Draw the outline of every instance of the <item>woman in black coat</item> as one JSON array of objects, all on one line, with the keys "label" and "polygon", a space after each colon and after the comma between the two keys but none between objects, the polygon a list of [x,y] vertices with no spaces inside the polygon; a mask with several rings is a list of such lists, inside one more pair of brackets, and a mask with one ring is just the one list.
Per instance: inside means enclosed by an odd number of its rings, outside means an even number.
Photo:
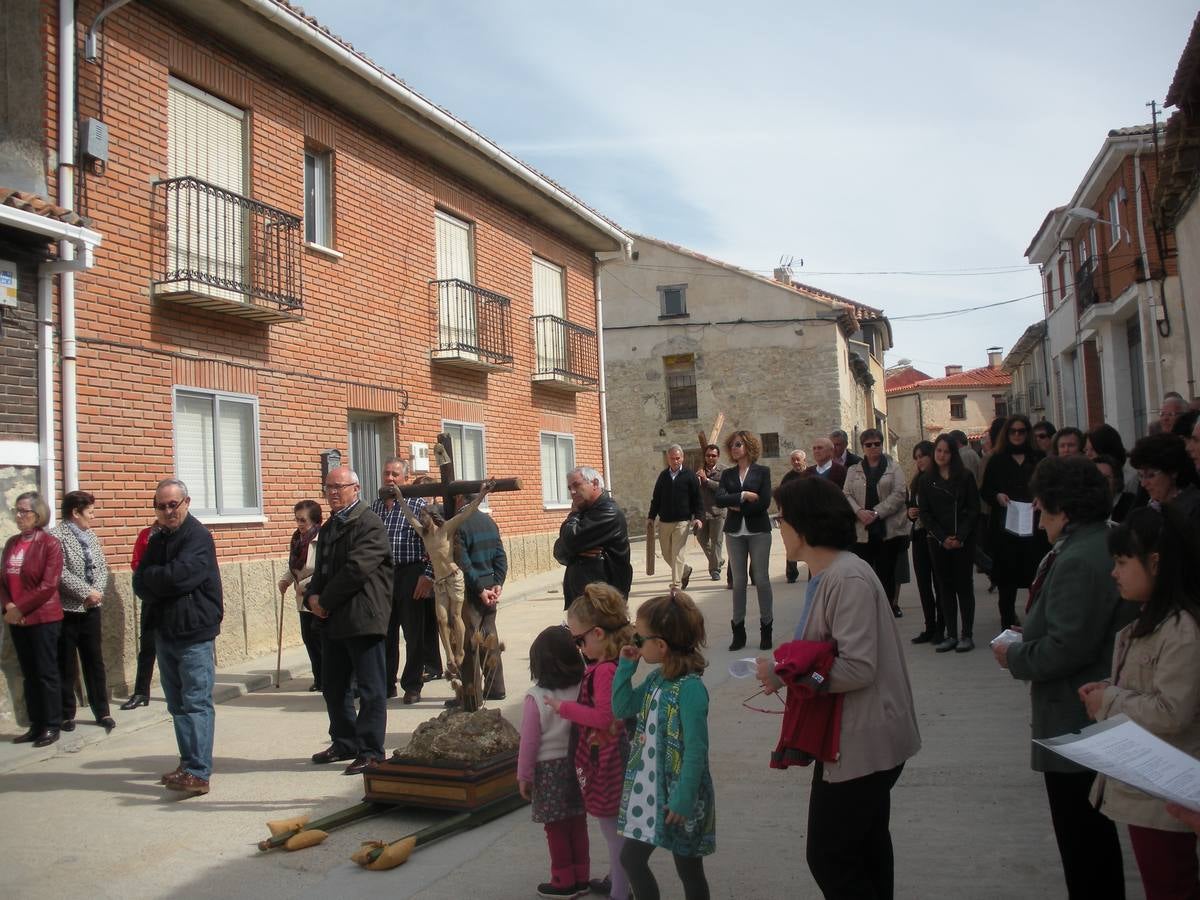
[{"label": "woman in black coat", "polygon": [[993,563],[992,576],[998,591],[998,603],[1002,629],[1019,625],[1015,611],[1016,591],[1030,586],[1039,563],[1050,548],[1044,534],[1034,522],[1033,535],[1019,536],[1008,531],[1005,524],[1009,503],[1015,501],[1032,503],[1033,497],[1029,485],[1034,469],[1045,456],[1031,444],[1031,424],[1026,416],[1018,414],[1008,418],[998,437],[993,454],[989,457],[982,481],[980,493],[990,509],[988,523],[989,548]]},{"label": "woman in black coat", "polygon": [[730,568],[733,573],[733,613],[731,623],[733,638],[729,650],[738,650],[745,646],[747,640],[745,624],[747,585],[747,557],[756,589],[760,614],[760,649],[772,648],[773,610],[773,596],[769,578],[769,566],[772,538],[772,528],[768,512],[772,497],[770,470],[757,463],[761,446],[754,435],[746,431],[736,431],[726,441],[726,450],[735,464],[723,470],[715,497],[715,504],[728,510],[724,531]]},{"label": "woman in black coat", "polygon": [[911,541],[913,570],[919,593],[925,624],[924,630],[912,639],[912,643],[939,643],[943,640],[944,628],[941,606],[941,585],[934,576],[932,558],[927,538],[927,530],[919,515],[919,500],[927,473],[932,469],[934,444],[929,441],[920,441],[914,446],[912,455],[917,470],[910,484],[906,516],[911,523]]},{"label": "woman in black coat", "polygon": [[[957,442],[948,435],[941,435],[934,444],[933,467],[925,477],[920,496],[921,519],[928,531],[928,544],[941,592],[945,637],[935,648],[940,653],[949,651],[966,652],[974,649],[973,632],[975,605],[973,568],[976,526],[980,508],[979,495],[974,478],[965,468],[960,458]],[[962,631],[957,630],[961,614]]]}]

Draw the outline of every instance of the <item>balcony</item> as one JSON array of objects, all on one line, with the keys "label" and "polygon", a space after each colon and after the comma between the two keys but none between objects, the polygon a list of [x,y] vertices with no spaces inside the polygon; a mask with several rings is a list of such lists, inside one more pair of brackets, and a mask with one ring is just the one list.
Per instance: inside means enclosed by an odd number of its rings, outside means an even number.
[{"label": "balcony", "polygon": [[431,351],[431,360],[436,364],[485,372],[511,368],[513,361],[511,342],[511,301],[506,297],[459,279],[444,279],[429,282],[436,298],[437,314],[437,330],[435,346]]},{"label": "balcony", "polygon": [[153,218],[155,270],[152,283],[153,296],[264,323],[299,321],[302,317],[301,218],[190,176],[154,182]]},{"label": "balcony", "polygon": [[1030,381],[1027,388],[1028,405],[1029,411],[1042,411],[1046,409],[1045,402],[1045,391],[1041,381]]},{"label": "balcony", "polygon": [[1108,279],[1108,266],[1106,257],[1089,256],[1075,273],[1075,288],[1079,314],[1081,315],[1096,304],[1111,300]]},{"label": "balcony", "polygon": [[598,348],[596,332],[553,315],[531,316],[535,351],[535,366],[531,378],[532,382],[571,392],[598,390]]}]

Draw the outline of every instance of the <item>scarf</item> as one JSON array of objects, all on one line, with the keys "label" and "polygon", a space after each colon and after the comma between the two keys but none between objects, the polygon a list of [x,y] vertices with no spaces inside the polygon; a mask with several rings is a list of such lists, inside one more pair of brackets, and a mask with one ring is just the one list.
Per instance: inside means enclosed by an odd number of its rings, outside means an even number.
[{"label": "scarf", "polygon": [[1072,526],[1068,523],[1063,532],[1050,550],[1040,562],[1033,581],[1030,586],[1025,611],[1028,615],[1040,592],[1056,558],[1059,554],[1068,538]]},{"label": "scarf", "polygon": [[95,565],[93,555],[95,536],[90,530],[81,529],[72,521],[65,522],[69,529],[75,536],[83,551],[85,564],[85,580],[89,586],[94,585],[95,573]]},{"label": "scarf", "polygon": [[[875,467],[870,466],[865,458],[861,463],[865,476],[866,481],[865,508],[872,510],[877,506],[880,500],[878,487],[889,461],[887,455],[881,455],[879,463]],[[878,519],[866,528],[869,535],[882,537],[885,532],[885,525],[882,519]]]},{"label": "scarf", "polygon": [[320,530],[318,526],[313,526],[306,532],[302,532],[298,529],[293,535],[291,539],[288,564],[291,571],[299,571],[304,569],[307,559],[309,546]]}]

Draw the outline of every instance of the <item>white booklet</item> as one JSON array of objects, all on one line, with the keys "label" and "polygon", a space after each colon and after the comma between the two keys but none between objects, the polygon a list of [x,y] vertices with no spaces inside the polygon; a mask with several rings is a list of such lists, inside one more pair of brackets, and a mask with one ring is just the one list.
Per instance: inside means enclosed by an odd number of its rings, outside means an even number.
[{"label": "white booklet", "polygon": [[1006,510],[1005,529],[1011,533],[1020,536],[1031,536],[1034,532],[1033,524],[1034,520],[1032,503],[1010,500]]},{"label": "white booklet", "polygon": [[1122,714],[1088,727],[1080,732],[1034,742],[1084,767],[1095,770],[1151,795],[1200,812],[1200,761],[1158,738]]}]

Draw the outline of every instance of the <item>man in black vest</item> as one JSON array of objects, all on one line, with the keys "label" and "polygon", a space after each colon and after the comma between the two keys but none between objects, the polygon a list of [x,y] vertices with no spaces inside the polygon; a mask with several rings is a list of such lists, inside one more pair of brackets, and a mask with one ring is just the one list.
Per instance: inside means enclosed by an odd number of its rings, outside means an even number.
[{"label": "man in black vest", "polygon": [[674,444],[667,449],[668,466],[659,474],[654,487],[646,524],[647,533],[651,533],[658,518],[657,535],[662,556],[671,568],[671,588],[687,588],[692,568],[685,563],[685,551],[689,533],[693,530],[699,531],[703,526],[703,508],[701,500],[699,480],[694,472],[683,468],[683,451],[680,445]]}]

